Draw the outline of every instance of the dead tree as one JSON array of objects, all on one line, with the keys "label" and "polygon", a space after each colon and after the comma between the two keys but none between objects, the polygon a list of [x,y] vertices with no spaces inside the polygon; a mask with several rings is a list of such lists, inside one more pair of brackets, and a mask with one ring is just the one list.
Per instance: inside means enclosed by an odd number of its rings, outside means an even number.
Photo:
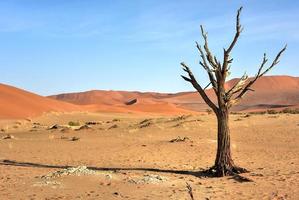
[{"label": "dead tree", "polygon": [[[271,70],[276,65],[279,63],[279,59],[286,48],[286,46],[279,52],[272,63],[267,68],[266,65],[268,60],[265,53],[257,73],[254,77],[249,79],[246,73],[228,90],[225,89],[225,85],[226,79],[230,73],[231,64],[233,60],[230,55],[243,29],[240,23],[240,15],[242,7],[237,11],[236,24],[236,32],[233,39],[228,48],[224,48],[223,55],[223,59],[222,63],[211,52],[208,45],[208,38],[207,34],[204,30],[203,26],[201,26],[201,32],[204,42],[203,49],[196,41],[196,46],[199,52],[201,59],[199,63],[207,73],[209,78],[210,82],[206,87],[202,87],[197,81],[189,67],[185,63],[181,63],[183,69],[187,74],[189,76],[181,76],[185,81],[190,82],[200,95],[205,102],[213,111],[217,115],[218,129],[217,152],[214,166],[207,171],[216,176],[222,176],[239,174],[247,171],[246,169],[236,166],[233,161],[231,153],[229,121],[229,114],[230,108],[241,100],[247,92],[252,91],[252,85],[261,77]],[[217,103],[214,103],[208,96],[205,91],[210,84],[217,97]]]}]

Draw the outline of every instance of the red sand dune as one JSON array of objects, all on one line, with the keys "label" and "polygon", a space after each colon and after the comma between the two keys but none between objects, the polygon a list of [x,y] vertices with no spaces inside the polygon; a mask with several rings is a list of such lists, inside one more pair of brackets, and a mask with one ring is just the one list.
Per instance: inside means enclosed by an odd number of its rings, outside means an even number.
[{"label": "red sand dune", "polygon": [[93,90],[92,91],[73,93],[62,94],[50,96],[48,97],[58,100],[60,100],[80,105],[98,104],[105,105],[122,105],[131,100],[136,99],[157,99],[164,98],[168,96],[167,94],[156,93],[150,92],[144,93],[138,92],[116,91],[115,91]]},{"label": "red sand dune", "polygon": [[[198,111],[203,111],[208,108],[197,92],[184,92],[173,94],[165,94],[149,92],[147,93],[119,91],[108,91],[96,90],[87,92],[63,94],[51,96],[49,98],[40,96],[8,85],[0,84],[0,119],[15,118],[22,118],[39,115],[45,112],[54,111],[63,112],[83,110],[88,111],[104,112],[139,113],[179,114],[186,113],[190,113]],[[233,110],[238,111],[263,110],[268,109],[279,109],[287,107],[294,108],[299,108],[299,77],[283,76],[266,76],[257,81],[253,88],[256,92],[249,92],[247,96],[242,100],[240,104],[234,107]],[[226,83],[229,89],[238,79],[234,79]],[[210,98],[215,99],[212,89],[206,90]],[[131,105],[125,104],[137,98],[137,102]]]},{"label": "red sand dune", "polygon": [[[95,104],[99,105],[122,106],[127,102],[133,99],[138,99],[137,105],[127,106],[127,108],[134,107],[134,110],[143,109],[149,110],[158,103],[168,103],[165,105],[196,111],[202,111],[208,108],[196,92],[185,92],[173,94],[149,93],[118,91],[106,91],[96,90],[80,93],[73,93],[50,96],[55,99],[70,102],[76,104],[82,105]],[[239,111],[248,110],[267,109],[274,108],[293,107],[299,104],[299,77],[283,76],[265,76],[258,80],[253,87],[256,92],[249,92],[239,105],[235,106],[232,110]],[[233,79],[227,82],[227,88],[231,88],[238,79]],[[210,88],[207,92],[210,97],[215,100],[215,96]],[[137,106],[142,102],[143,102],[143,106]]]},{"label": "red sand dune", "polygon": [[[78,105],[41,96],[4,84],[0,84],[0,119],[13,119],[31,117],[37,116],[50,111],[62,112],[81,111],[104,112],[130,113],[141,114],[145,112],[148,113],[170,114],[185,113],[190,113],[190,111],[179,108],[166,102],[152,102],[151,97],[160,95],[152,92],[144,96],[149,98],[146,100],[139,99],[137,104],[128,106],[118,102],[132,100],[132,98],[138,97],[138,92],[132,94],[130,93],[118,94],[118,92],[107,92],[103,91],[99,93],[102,95],[97,95],[92,92],[88,95],[84,95],[83,102],[89,102],[87,103],[78,103],[82,105]],[[101,102],[96,101],[101,98]],[[76,95],[74,95],[75,99]]]},{"label": "red sand dune", "polygon": [[0,84],[0,119],[4,119],[22,118],[40,115],[45,112],[54,111],[66,111],[66,112],[70,111],[79,110],[79,106],[71,104],[40,96],[20,89],[10,86],[4,84]]},{"label": "red sand dune", "polygon": [[[258,80],[253,87],[254,92],[249,92],[247,96],[241,101],[240,105],[236,106],[235,109],[238,110],[256,109],[257,108],[261,109],[268,108],[291,107],[297,105],[299,102],[299,77],[283,76],[266,76]],[[234,82],[237,80],[233,80],[230,82]]]},{"label": "red sand dune", "polygon": [[[276,108],[293,107],[299,103],[299,77],[283,76],[266,76],[260,78],[253,86],[254,92],[250,91],[248,93],[240,102],[240,103],[232,108],[235,111],[239,111],[262,110]],[[203,110],[208,108],[207,106],[199,96],[196,92],[188,92],[167,100],[168,101],[175,103],[186,109],[197,110]],[[226,83],[228,88],[232,87],[239,79],[232,79]],[[210,89],[206,92],[215,102],[215,98],[216,99],[213,91]]]}]

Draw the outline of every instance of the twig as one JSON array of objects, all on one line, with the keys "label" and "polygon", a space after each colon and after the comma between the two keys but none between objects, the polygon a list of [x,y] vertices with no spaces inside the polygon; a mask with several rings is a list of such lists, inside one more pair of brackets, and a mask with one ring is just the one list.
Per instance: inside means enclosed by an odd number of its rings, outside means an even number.
[{"label": "twig", "polygon": [[192,188],[188,182],[186,182],[186,186],[188,190],[188,192],[190,196],[191,200],[195,200],[194,197],[193,193],[193,189]]}]

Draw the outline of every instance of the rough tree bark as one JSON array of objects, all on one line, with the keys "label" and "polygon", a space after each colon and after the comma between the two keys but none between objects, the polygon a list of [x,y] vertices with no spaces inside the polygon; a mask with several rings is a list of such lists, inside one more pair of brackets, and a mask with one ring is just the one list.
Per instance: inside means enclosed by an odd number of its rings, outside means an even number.
[{"label": "rough tree bark", "polygon": [[[200,54],[201,60],[199,63],[207,72],[210,82],[204,89],[197,81],[189,67],[185,63],[181,63],[183,69],[187,74],[189,76],[181,76],[185,81],[190,82],[210,108],[213,110],[217,118],[218,127],[217,142],[217,152],[214,166],[207,171],[216,176],[222,176],[239,174],[247,171],[246,169],[236,166],[233,161],[231,151],[230,140],[229,117],[230,108],[239,102],[248,91],[254,91],[250,88],[258,79],[264,75],[279,63],[279,59],[282,53],[286,50],[286,46],[279,52],[269,67],[265,68],[267,62],[266,53],[264,56],[257,73],[253,78],[249,79],[245,73],[229,90],[225,90],[225,82],[230,73],[230,66],[233,60],[230,56],[230,54],[236,43],[243,29],[240,24],[240,15],[242,7],[237,11],[236,24],[236,32],[232,41],[228,48],[224,50],[222,64],[211,52],[208,45],[208,39],[207,34],[201,25],[201,33],[204,40],[204,44],[203,49],[196,41],[196,46]],[[205,90],[210,84],[217,97],[217,103],[215,104],[207,95]]]}]

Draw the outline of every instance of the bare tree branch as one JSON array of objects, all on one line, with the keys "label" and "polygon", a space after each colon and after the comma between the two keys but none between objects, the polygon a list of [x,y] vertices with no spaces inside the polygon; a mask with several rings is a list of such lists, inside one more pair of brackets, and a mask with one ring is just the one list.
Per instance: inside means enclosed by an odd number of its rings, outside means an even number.
[{"label": "bare tree branch", "polygon": [[233,48],[237,41],[243,29],[240,23],[240,16],[242,9],[242,7],[240,7],[237,12],[236,23],[236,32],[233,40],[229,47],[229,48],[225,51],[229,54]]},{"label": "bare tree branch", "polygon": [[217,92],[217,82],[214,75],[212,70],[209,66],[207,62],[203,51],[200,45],[196,42],[196,46],[200,53],[200,54],[202,61],[201,63],[200,61],[200,65],[205,69],[208,74],[210,81],[210,82],[212,85],[215,92],[216,94]]},{"label": "bare tree branch", "polygon": [[226,97],[227,101],[229,101],[233,95],[239,92],[243,89],[244,84],[246,83],[248,79],[248,76],[245,72],[244,75],[233,85],[234,86],[230,88],[226,93]]},{"label": "bare tree branch", "polygon": [[187,72],[187,73],[189,77],[181,76],[185,81],[190,82],[193,86],[199,93],[203,99],[214,112],[216,113],[218,112],[218,108],[210,99],[207,95],[204,90],[197,81],[194,76],[190,69],[186,64],[182,62],[181,64],[184,71]]},{"label": "bare tree branch", "polygon": [[216,70],[220,70],[220,66],[219,64],[221,63],[217,63],[217,60],[216,62],[215,58],[209,49],[208,44],[208,39],[207,34],[204,30],[202,25],[200,26],[201,30],[201,33],[205,43],[204,46],[205,51],[206,53],[206,57],[211,66]]},{"label": "bare tree branch", "polygon": [[242,10],[242,7],[240,7],[237,12],[236,23],[236,32],[234,37],[233,40],[228,48],[229,49],[224,49],[224,56],[223,61],[222,72],[225,78],[226,76],[228,64],[230,64],[231,63],[233,59],[229,59],[230,55],[230,53],[234,47],[243,29],[242,28],[240,24],[240,14]]},{"label": "bare tree branch", "polygon": [[204,91],[205,90],[213,83],[210,82],[209,84],[204,87]]},{"label": "bare tree branch", "polygon": [[249,91],[253,91],[250,87],[261,77],[271,70],[273,67],[279,63],[279,59],[284,51],[286,50],[287,44],[277,55],[270,66],[266,69],[263,72],[263,69],[268,60],[266,57],[266,54],[264,54],[262,62],[257,73],[253,79],[246,84],[246,86],[243,86],[243,88],[237,96],[232,100],[230,100],[230,105],[232,105],[238,103],[241,98]]}]

